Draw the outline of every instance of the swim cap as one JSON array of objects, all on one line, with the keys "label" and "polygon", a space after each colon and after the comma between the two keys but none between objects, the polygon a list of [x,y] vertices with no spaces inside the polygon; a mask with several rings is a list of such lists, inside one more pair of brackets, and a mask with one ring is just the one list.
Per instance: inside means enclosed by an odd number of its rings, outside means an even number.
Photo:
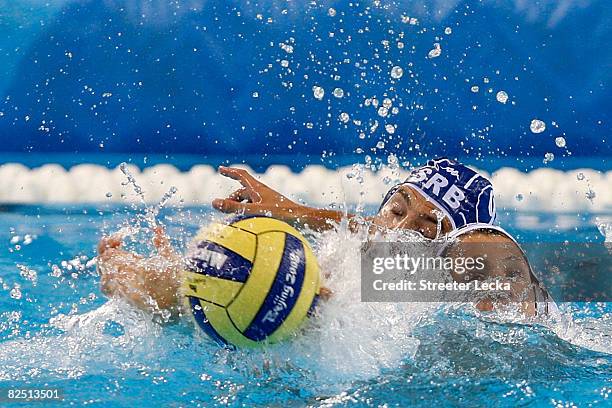
[{"label": "swim cap", "polygon": [[438,158],[429,161],[426,165],[412,171],[407,179],[402,183],[392,188],[385,197],[379,209],[383,207],[393,194],[403,185],[408,185],[413,188],[429,201],[433,203],[451,222],[454,230],[472,223],[480,223],[493,224],[496,214],[492,184],[489,180],[477,172],[458,162],[447,158]]}]

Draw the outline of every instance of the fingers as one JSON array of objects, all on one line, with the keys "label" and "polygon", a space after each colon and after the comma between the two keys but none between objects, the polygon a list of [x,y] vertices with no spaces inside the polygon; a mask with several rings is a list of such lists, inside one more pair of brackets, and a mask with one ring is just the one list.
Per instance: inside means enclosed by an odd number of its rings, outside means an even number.
[{"label": "fingers", "polygon": [[240,182],[243,186],[248,187],[252,187],[258,184],[258,181],[247,171],[243,169],[231,167],[221,166],[219,168],[219,173],[224,176],[231,178]]},{"label": "fingers", "polygon": [[171,258],[174,257],[175,253],[174,247],[172,245],[168,236],[166,235],[165,230],[162,226],[159,226],[154,229],[155,236],[153,238],[153,243],[157,250],[159,254],[167,258]]},{"label": "fingers", "polygon": [[240,202],[247,200],[249,201],[251,200],[251,196],[250,192],[247,188],[243,187],[235,191],[228,196],[228,199]]},{"label": "fingers", "polygon": [[100,279],[100,287],[102,292],[108,296],[112,296],[114,294],[116,287],[116,283],[114,280],[112,275],[108,272],[106,268],[99,267]]},{"label": "fingers", "polygon": [[244,201],[252,202],[252,195],[249,189],[242,187],[229,195],[228,198],[218,198],[213,200],[212,204],[214,208],[223,212],[230,213],[243,211],[246,209]]},{"label": "fingers", "polygon": [[153,231],[156,236],[160,235],[164,235],[165,233],[165,229],[163,225],[157,224],[153,229]]},{"label": "fingers", "polygon": [[109,249],[112,248],[120,248],[122,244],[122,241],[120,237],[116,236],[107,236],[102,238],[99,242],[98,247],[98,251],[99,255],[101,255]]},{"label": "fingers", "polygon": [[249,203],[245,203],[230,199],[218,199],[213,200],[212,204],[214,208],[222,212],[226,213],[230,213],[247,212],[248,204]]},{"label": "fingers", "polygon": [[270,211],[258,204],[239,202],[234,200],[228,199],[215,199],[212,203],[213,207],[218,210],[225,213],[239,213],[249,215],[266,215]]},{"label": "fingers", "polygon": [[322,286],[320,289],[319,296],[324,300],[329,300],[333,295],[333,291],[328,288]]},{"label": "fingers", "polygon": [[156,248],[162,248],[166,247],[171,244],[170,243],[168,238],[166,234],[165,235],[165,230],[163,226],[158,225],[153,229],[154,235],[153,239],[153,243]]}]

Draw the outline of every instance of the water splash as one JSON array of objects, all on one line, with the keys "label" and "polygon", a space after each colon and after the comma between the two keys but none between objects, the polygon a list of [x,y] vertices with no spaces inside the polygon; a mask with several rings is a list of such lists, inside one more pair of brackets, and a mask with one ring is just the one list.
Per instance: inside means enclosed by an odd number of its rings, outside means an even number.
[{"label": "water splash", "polygon": [[322,87],[318,86],[313,86],[312,89],[314,98],[318,100],[322,100],[325,94],[325,90]]},{"label": "water splash", "polygon": [[[106,369],[126,369],[126,355],[131,355],[132,361],[141,359],[149,364],[154,362],[147,361],[148,351],[153,348],[162,327],[153,323],[149,317],[121,300],[111,300],[97,309],[80,315],[67,315],[61,314],[51,319],[46,329],[59,330],[59,335],[49,337],[43,333],[27,339],[20,339],[3,342],[0,348],[0,380],[27,381],[40,377],[78,378],[85,374],[104,373]],[[124,328],[121,335],[110,335],[104,331],[109,322],[114,322]]]},{"label": "water splash", "polygon": [[546,128],[546,123],[538,119],[533,119],[530,124],[530,129],[532,133],[537,134],[544,132]]},{"label": "water splash", "polygon": [[441,47],[439,43],[434,43],[433,45],[433,49],[430,50],[427,57],[431,59],[439,57],[441,55],[442,51]]},{"label": "water splash", "polygon": [[146,202],[144,192],[143,190],[137,182],[131,172],[129,171],[127,163],[124,162],[119,165],[119,167],[122,173],[126,176],[127,180],[126,182],[122,183],[122,185],[126,185],[130,184],[137,195],[140,199],[142,204],[146,206]]},{"label": "water splash", "polygon": [[553,153],[549,152],[546,152],[543,160],[543,164],[548,164],[548,163],[553,161],[554,159],[555,158]]},{"label": "water splash", "polygon": [[604,237],[606,243],[612,243],[612,223],[601,223],[597,225],[600,232]]},{"label": "water splash", "polygon": [[555,138],[555,143],[557,147],[562,148],[566,147],[566,141],[564,137],[560,136]]},{"label": "water splash", "polygon": [[165,193],[159,203],[154,207],[155,211],[154,210],[154,214],[156,217],[159,213],[165,206],[174,196],[177,192],[178,190],[175,186],[171,186],[169,190]]},{"label": "water splash", "polygon": [[508,94],[504,91],[499,91],[498,93],[497,91],[496,97],[497,101],[503,104],[506,104],[508,100]]},{"label": "water splash", "polygon": [[[130,171],[129,171],[127,163],[123,162],[119,167],[122,173],[126,176],[127,180],[123,185],[131,185],[136,195],[140,198],[141,204],[145,207],[144,216],[144,220],[151,231],[158,226],[157,218],[160,212],[163,208],[174,196],[178,190],[175,186],[171,186],[169,190],[163,195],[160,201],[156,205],[152,206],[147,205],[144,191],[141,186],[137,183],[136,179]],[[129,227],[124,229],[124,233],[129,234],[135,231]]]},{"label": "water splash", "polygon": [[399,66],[394,66],[391,70],[390,76],[394,79],[400,79],[403,75],[403,69]]}]

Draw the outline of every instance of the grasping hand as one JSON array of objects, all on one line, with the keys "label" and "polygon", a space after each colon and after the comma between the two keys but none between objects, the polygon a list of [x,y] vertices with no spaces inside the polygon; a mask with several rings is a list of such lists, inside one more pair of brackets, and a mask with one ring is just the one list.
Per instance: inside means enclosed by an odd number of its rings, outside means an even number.
[{"label": "grasping hand", "polygon": [[102,238],[98,245],[98,261],[97,265],[100,276],[102,292],[111,297],[122,297],[143,310],[156,314],[163,310],[177,311],[177,298],[179,282],[178,273],[182,265],[182,259],[174,250],[162,227],[156,227],[154,231],[153,243],[157,250],[157,254],[147,257],[122,249],[122,236],[116,235]]},{"label": "grasping hand", "polygon": [[250,215],[270,215],[276,218],[290,222],[295,221],[301,214],[303,207],[277,192],[256,179],[244,169],[220,166],[219,171],[220,174],[238,181],[243,186],[232,193],[226,198],[218,198],[213,200],[212,204],[214,208],[225,213],[240,213]]}]

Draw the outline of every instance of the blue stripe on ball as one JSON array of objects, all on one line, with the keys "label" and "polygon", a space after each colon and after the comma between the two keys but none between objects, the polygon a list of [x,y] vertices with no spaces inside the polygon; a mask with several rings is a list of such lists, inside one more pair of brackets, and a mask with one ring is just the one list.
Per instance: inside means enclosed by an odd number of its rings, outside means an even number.
[{"label": "blue stripe on ball", "polygon": [[189,297],[190,304],[193,314],[195,320],[200,328],[210,337],[217,343],[222,346],[232,348],[233,346],[229,345],[216,331],[210,323],[206,317],[203,309],[198,299],[193,297]]},{"label": "blue stripe on ball", "polygon": [[248,338],[257,341],[262,341],[280,327],[292,310],[301,292],[305,274],[305,252],[303,244],[299,239],[286,233],[283,255],[274,281],[271,288],[257,314],[247,329],[242,333]]},{"label": "blue stripe on ball", "polygon": [[[192,272],[199,273],[205,275],[240,282],[246,282],[252,267],[252,263],[248,260],[236,253],[215,243],[207,241],[202,241],[197,246],[198,250],[192,256],[189,260],[187,269]],[[214,267],[214,260],[208,256],[216,257],[220,255],[227,257],[220,268]]]}]

